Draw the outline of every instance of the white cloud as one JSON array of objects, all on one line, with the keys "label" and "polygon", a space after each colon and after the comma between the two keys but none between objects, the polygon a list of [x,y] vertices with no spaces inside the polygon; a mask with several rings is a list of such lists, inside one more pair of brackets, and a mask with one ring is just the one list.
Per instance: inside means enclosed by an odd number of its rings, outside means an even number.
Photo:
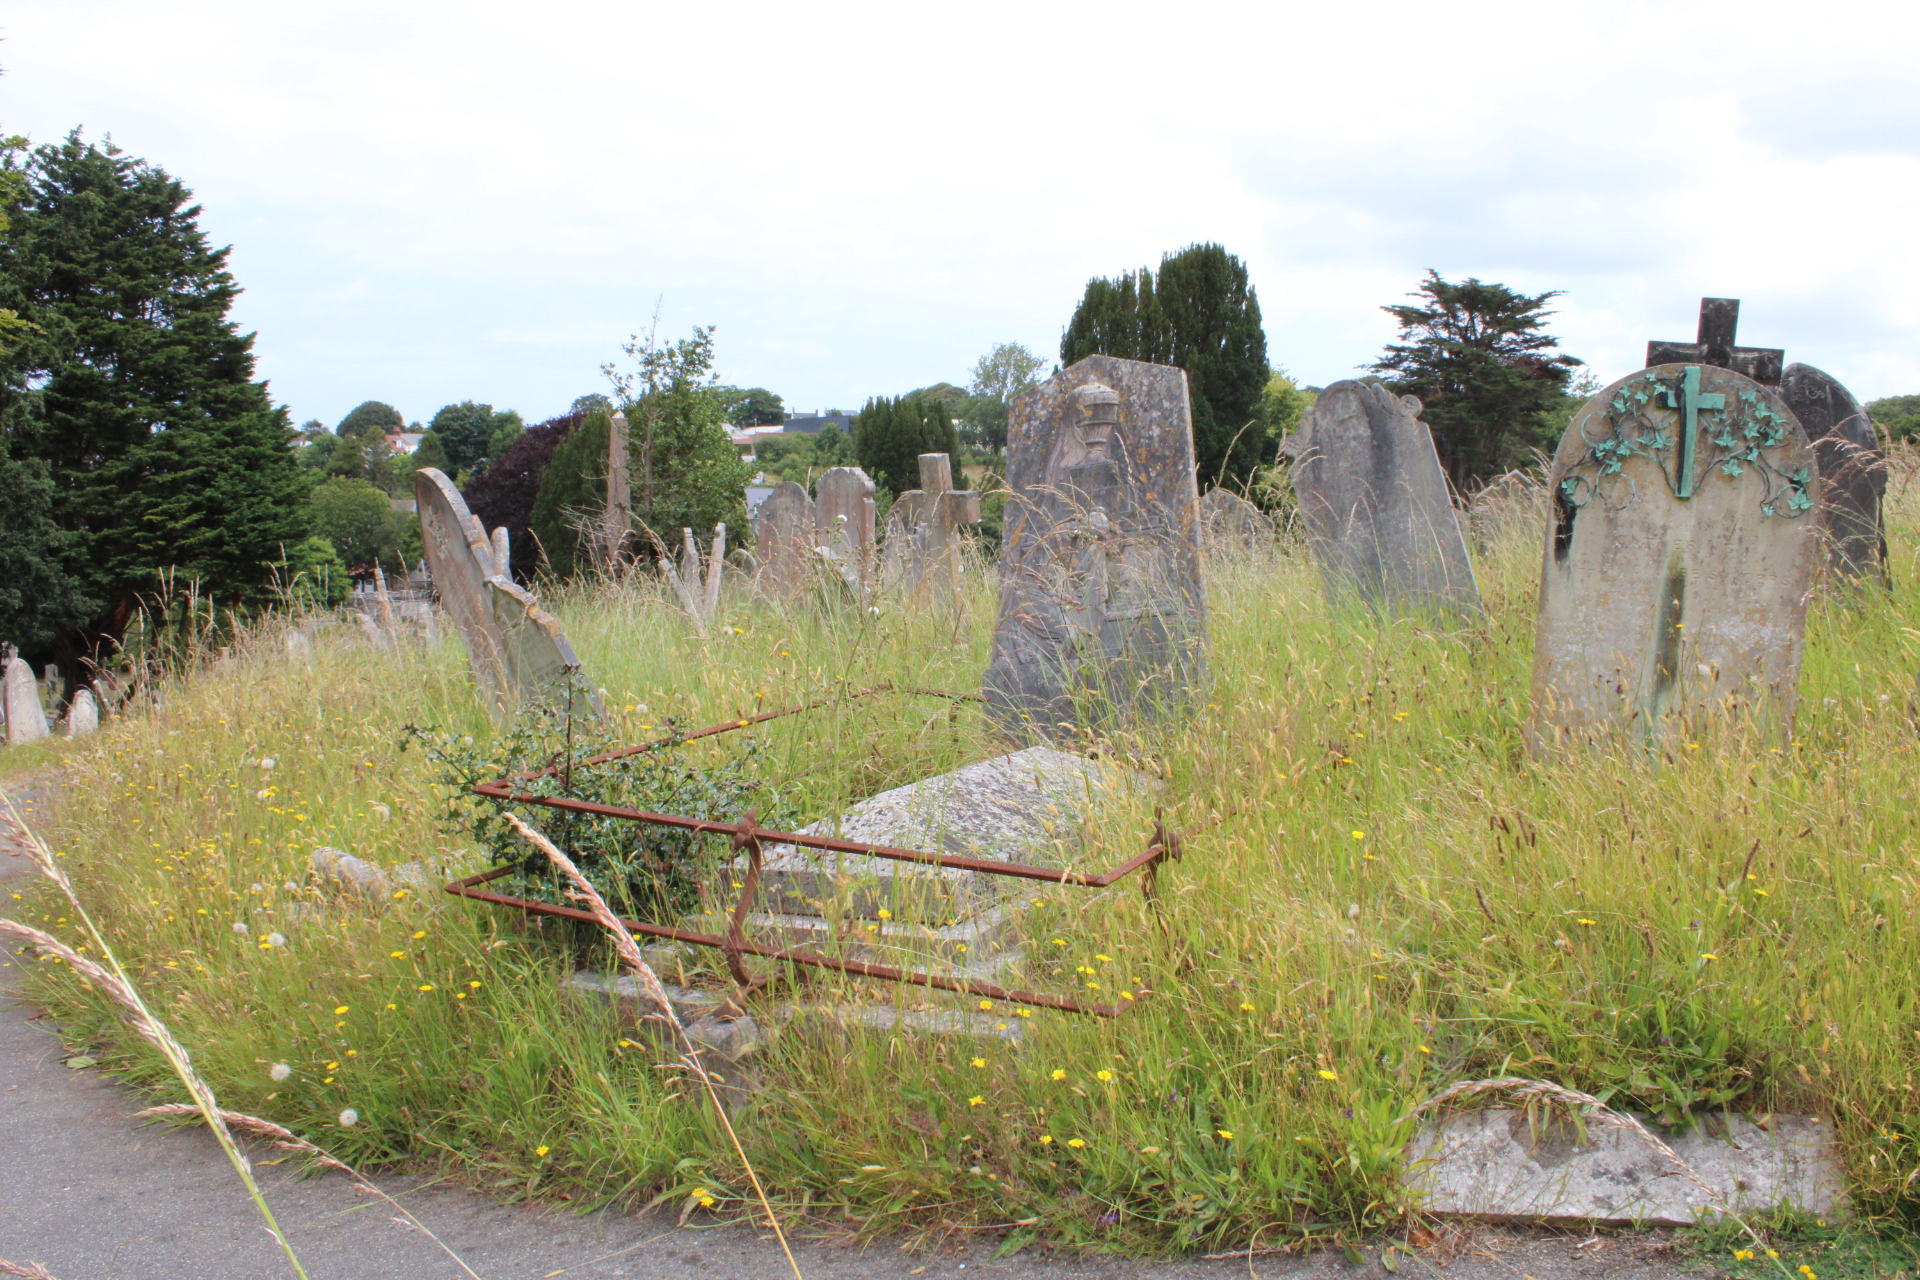
[{"label": "white cloud", "polygon": [[1192,240],[1217,239],[1248,261],[1266,311],[1272,358],[1311,382],[1351,375],[1393,332],[1384,313],[1428,268],[1564,293],[1555,330],[1605,376],[1637,366],[1648,337],[1689,337],[1699,295],[1743,297],[1742,339],[1828,368],[1866,397],[1920,389],[1915,109],[1904,86],[1917,18],[1881,5],[1681,4],[1266,6],[1213,3],[894,5],[342,3],[317,10],[210,0],[15,0],[0,57],[0,122],[46,141],[77,123],[163,165],[196,188],[211,235],[234,244],[242,323],[260,332],[261,369],[299,416],[336,420],[362,398],[389,399],[414,418],[469,396],[544,416],[588,389],[662,296],[665,329],[716,323],[723,372],[811,410],[963,375],[992,342],[1018,338],[1050,356],[1086,278],[1146,264]]}]

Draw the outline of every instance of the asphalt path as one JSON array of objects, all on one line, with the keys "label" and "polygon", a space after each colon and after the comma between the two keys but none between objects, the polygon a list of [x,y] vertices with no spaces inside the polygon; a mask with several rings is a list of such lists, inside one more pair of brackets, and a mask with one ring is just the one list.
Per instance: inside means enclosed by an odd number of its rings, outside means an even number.
[{"label": "asphalt path", "polygon": [[[0,954],[0,1161],[0,1259],[38,1264],[59,1280],[282,1280],[293,1275],[217,1145],[203,1129],[175,1130],[134,1120],[141,1098],[93,1069],[71,1069],[54,1020],[10,994],[24,961],[11,946]],[[376,1179],[462,1261],[338,1174],[303,1178],[295,1162],[268,1164],[275,1152],[253,1152],[263,1190],[312,1280],[533,1280],[649,1279],[773,1280],[794,1274],[771,1233],[736,1223],[676,1223],[674,1213],[577,1215],[526,1206],[504,1206],[452,1184],[391,1175]],[[994,1234],[958,1232],[934,1247],[812,1239],[794,1242],[795,1261],[806,1280],[909,1277],[939,1280],[979,1277],[1044,1280],[1233,1280],[1238,1277],[1343,1280],[1387,1276],[1375,1249],[1358,1266],[1338,1252],[1302,1257],[1273,1254],[1154,1262],[1058,1254],[1032,1249],[996,1261]],[[1665,1235],[1510,1230],[1470,1225],[1449,1231],[1422,1257],[1398,1256],[1397,1277],[1443,1276],[1460,1280],[1670,1280],[1683,1274]],[[12,793],[31,821],[54,801],[45,785]],[[0,855],[0,886],[35,874],[26,858]]]}]

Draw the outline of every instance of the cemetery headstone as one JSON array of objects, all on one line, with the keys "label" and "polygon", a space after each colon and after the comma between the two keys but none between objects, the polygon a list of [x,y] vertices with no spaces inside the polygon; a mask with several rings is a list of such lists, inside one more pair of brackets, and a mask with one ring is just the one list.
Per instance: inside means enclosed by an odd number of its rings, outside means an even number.
[{"label": "cemetery headstone", "polygon": [[762,589],[776,595],[791,595],[806,582],[812,560],[816,522],[814,504],[803,485],[788,480],[778,486],[762,503],[755,517],[755,550],[759,565],[759,581]]},{"label": "cemetery headstone", "polygon": [[1885,583],[1887,547],[1881,511],[1888,477],[1873,425],[1860,403],[1844,385],[1815,367],[1798,363],[1786,366],[1779,390],[1812,444],[1820,473],[1826,484],[1822,510],[1826,525],[1831,566],[1850,578],[1872,578]]},{"label": "cemetery headstone", "polygon": [[1252,503],[1220,486],[1216,486],[1202,495],[1199,501],[1203,534],[1208,552],[1243,556],[1256,555],[1272,550],[1275,544],[1276,528],[1274,520]]},{"label": "cemetery headstone", "polygon": [[1356,599],[1395,618],[1440,609],[1477,612],[1481,606],[1477,584],[1430,430],[1420,418],[1420,403],[1414,396],[1397,397],[1380,384],[1344,380],[1328,387],[1305,413],[1298,431],[1283,444],[1292,462],[1292,483],[1328,600],[1334,604]]},{"label": "cemetery headstone", "polygon": [[1008,436],[1009,487],[1000,560],[1000,608],[984,690],[991,720],[1010,737],[1068,738],[1078,729],[1121,727],[1187,710],[1205,677],[1206,597],[1200,566],[1198,499],[1186,374],[1179,369],[1095,354],[1015,398]]},{"label": "cemetery headstone", "polygon": [[511,547],[509,530],[504,526],[493,529],[490,541],[492,572],[497,575],[511,580]]},{"label": "cemetery headstone", "polygon": [[4,692],[8,745],[21,745],[47,738],[50,733],[40,695],[39,684],[27,663],[14,656],[6,662],[4,677]]},{"label": "cemetery headstone", "polygon": [[1798,688],[1807,591],[1819,552],[1818,508],[1824,490],[1806,434],[1776,392],[1732,370],[1702,364],[1666,364],[1621,378],[1585,403],[1559,445],[1547,477],[1553,510],[1544,552],[1529,736],[1535,748],[1626,727],[1651,738],[1670,714],[1717,704],[1765,718],[1781,732],[1790,725]]},{"label": "cemetery headstone", "polygon": [[859,467],[834,467],[825,472],[815,484],[816,545],[828,549],[851,585],[864,590],[872,579],[876,522],[875,483]]},{"label": "cemetery headstone", "polygon": [[98,706],[91,688],[83,688],[77,691],[68,709],[65,721],[67,736],[73,738],[86,736],[96,731],[99,723]]},{"label": "cemetery headstone", "polygon": [[494,623],[499,635],[508,691],[516,706],[544,702],[557,707],[575,696],[569,682],[570,674],[581,670],[581,664],[557,620],[542,608],[532,594],[498,574],[488,580]]},{"label": "cemetery headstone", "polygon": [[416,472],[416,494],[427,563],[441,604],[459,631],[468,653],[471,672],[485,702],[496,706],[507,686],[499,631],[494,621],[492,599],[486,581],[495,574],[494,549],[451,481],[436,468],[423,468]]},{"label": "cemetery headstone", "polygon": [[1765,386],[1778,386],[1783,375],[1784,349],[1738,347],[1735,342],[1740,303],[1738,299],[1702,298],[1700,307],[1696,342],[1690,343],[1654,339],[1648,343],[1646,363],[1649,368],[1665,364],[1697,364],[1729,369]]},{"label": "cemetery headstone", "polygon": [[953,588],[959,580],[964,537],[962,526],[981,521],[979,492],[953,488],[950,455],[936,453],[918,455],[921,488],[900,494],[889,512],[883,580],[891,587],[917,594],[924,585],[936,596]]}]

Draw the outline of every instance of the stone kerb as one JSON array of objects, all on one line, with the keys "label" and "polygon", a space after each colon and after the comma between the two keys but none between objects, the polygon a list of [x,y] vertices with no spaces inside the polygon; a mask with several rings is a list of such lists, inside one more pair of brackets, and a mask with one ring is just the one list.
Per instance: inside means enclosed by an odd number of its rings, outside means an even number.
[{"label": "stone kerb", "polygon": [[1848,578],[1873,580],[1887,585],[1887,548],[1882,511],[1887,481],[1885,462],[1872,423],[1861,404],[1844,385],[1814,366],[1798,363],[1786,366],[1779,391],[1811,442],[1826,489],[1822,506],[1832,570]]},{"label": "stone kerb", "polygon": [[1650,737],[1675,713],[1708,711],[1764,718],[1776,735],[1790,727],[1798,692],[1808,591],[1821,551],[1819,512],[1824,490],[1810,443],[1779,394],[1733,371],[1712,366],[1667,364],[1634,373],[1599,392],[1576,414],[1547,475],[1553,510],[1543,555],[1529,738],[1536,750],[1561,740],[1627,729]]},{"label": "stone kerb", "polygon": [[1477,584],[1430,430],[1420,418],[1420,402],[1414,397],[1397,397],[1379,384],[1345,381],[1329,386],[1303,416],[1299,431],[1283,444],[1292,461],[1292,483],[1330,605],[1356,599],[1392,618],[1440,609],[1476,613],[1482,608]]},{"label": "stone kerb", "polygon": [[1187,713],[1206,678],[1206,594],[1201,572],[1200,524],[1186,374],[1178,369],[1098,355],[1086,358],[1015,399],[1011,410],[998,620],[984,686],[991,722],[1014,740],[1057,740]]}]

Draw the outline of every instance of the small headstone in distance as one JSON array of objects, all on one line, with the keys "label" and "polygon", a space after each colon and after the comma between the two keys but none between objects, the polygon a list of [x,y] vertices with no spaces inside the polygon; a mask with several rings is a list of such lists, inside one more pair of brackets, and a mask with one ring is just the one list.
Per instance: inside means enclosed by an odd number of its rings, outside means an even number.
[{"label": "small headstone in distance", "polygon": [[81,688],[76,693],[68,709],[65,720],[67,737],[74,738],[86,736],[96,731],[99,723],[98,705],[91,689]]},{"label": "small headstone in distance", "polygon": [[1330,385],[1304,414],[1298,432],[1284,443],[1292,461],[1292,483],[1329,603],[1359,600],[1393,618],[1440,609],[1475,612],[1482,608],[1478,588],[1430,430],[1420,418],[1420,403],[1415,397],[1397,397],[1380,384],[1348,380]]},{"label": "small headstone in distance", "polygon": [[1844,385],[1814,366],[1798,363],[1786,366],[1779,391],[1811,442],[1826,489],[1823,505],[1832,568],[1849,577],[1887,581],[1887,549],[1882,509],[1887,482],[1886,465],[1871,421],[1860,403]]},{"label": "small headstone in distance", "polygon": [[889,513],[882,579],[889,588],[916,594],[924,585],[936,594],[949,592],[958,580],[961,567],[959,557],[964,541],[963,526],[981,521],[979,492],[954,489],[949,454],[932,453],[919,455],[918,466],[921,488],[900,494]]},{"label": "small headstone in distance", "polygon": [[779,485],[762,503],[754,518],[755,554],[759,562],[758,579],[762,589],[776,595],[788,595],[799,589],[807,579],[813,558],[816,521],[814,504],[805,487],[796,482],[788,481]]},{"label": "small headstone in distance", "polygon": [[49,737],[50,733],[40,695],[39,685],[29,665],[16,657],[5,663],[4,690],[8,745],[22,745]]},{"label": "small headstone in distance", "polygon": [[1078,731],[1121,727],[1187,712],[1206,677],[1206,597],[1201,568],[1198,498],[1186,374],[1180,369],[1098,355],[1085,358],[1015,399],[1011,410],[998,619],[984,685],[990,719],[1013,739],[1070,738]]},{"label": "small headstone in distance", "polygon": [[815,484],[815,544],[831,551],[849,582],[857,586],[868,585],[872,579],[876,528],[875,482],[859,467],[834,467],[825,472]]},{"label": "small headstone in distance", "polygon": [[1670,714],[1731,701],[1785,733],[1797,702],[1807,593],[1820,551],[1819,507],[1824,492],[1811,447],[1794,416],[1773,389],[1716,366],[1668,364],[1630,374],[1593,396],[1575,416],[1552,461],[1547,480],[1553,511],[1544,551],[1529,738],[1536,750],[1563,739],[1628,728],[1650,738]]}]

